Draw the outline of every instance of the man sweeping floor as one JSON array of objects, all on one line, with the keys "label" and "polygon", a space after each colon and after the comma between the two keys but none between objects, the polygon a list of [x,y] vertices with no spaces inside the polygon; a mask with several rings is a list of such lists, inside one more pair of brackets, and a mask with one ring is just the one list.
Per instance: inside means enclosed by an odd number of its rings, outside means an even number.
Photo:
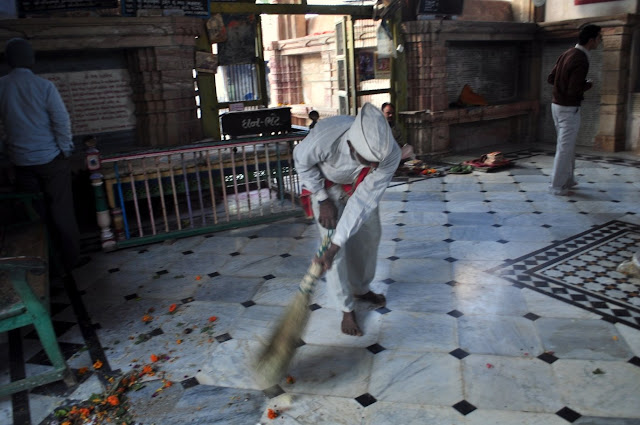
[{"label": "man sweeping floor", "polygon": [[357,116],[338,116],[320,120],[305,139],[294,150],[294,163],[303,188],[303,198],[309,201],[309,213],[313,213],[322,239],[333,229],[330,246],[322,255],[313,260],[321,265],[327,281],[328,291],[336,306],[343,314],[341,329],[347,335],[359,336],[363,333],[357,322],[354,310],[356,298],[383,306],[386,301],[384,295],[371,292],[369,286],[375,274],[378,248],[381,235],[381,227],[378,205],[399,164],[401,151],[391,134],[391,130],[382,112],[371,104],[366,103]]}]

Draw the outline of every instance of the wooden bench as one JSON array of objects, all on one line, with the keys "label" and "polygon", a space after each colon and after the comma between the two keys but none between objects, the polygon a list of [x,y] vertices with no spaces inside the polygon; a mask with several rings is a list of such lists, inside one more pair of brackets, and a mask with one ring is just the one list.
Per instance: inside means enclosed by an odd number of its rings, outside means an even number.
[{"label": "wooden bench", "polygon": [[13,225],[0,225],[0,333],[26,326],[33,325],[53,366],[52,370],[12,382],[0,386],[0,397],[63,379],[68,386],[76,383],[75,377],[67,365],[56,338],[49,312],[48,246],[46,228],[41,222],[34,221]]}]

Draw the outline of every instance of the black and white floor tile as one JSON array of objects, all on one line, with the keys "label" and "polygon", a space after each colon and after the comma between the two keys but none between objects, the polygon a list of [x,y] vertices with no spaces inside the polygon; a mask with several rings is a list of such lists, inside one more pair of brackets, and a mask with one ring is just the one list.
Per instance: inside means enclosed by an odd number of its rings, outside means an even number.
[{"label": "black and white floor tile", "polygon": [[[251,372],[252,361],[291,298],[318,244],[316,227],[303,219],[292,218],[276,223],[232,230],[109,253],[91,253],[92,261],[74,273],[74,281],[54,282],[52,314],[63,350],[73,370],[90,369],[72,389],[58,383],[0,399],[0,425],[50,424],[55,407],[70,405],[104,390],[107,380],[148,361],[150,354],[163,355],[160,375],[178,384],[158,393],[160,377],[130,395],[132,415],[142,424],[266,424],[268,407],[280,411],[280,424],[300,424],[561,425],[625,425],[640,424],[640,282],[618,273],[616,267],[640,248],[640,162],[637,156],[579,152],[576,163],[579,185],[573,197],[554,197],[546,191],[554,153],[543,149],[522,149],[506,153],[515,166],[496,172],[394,180],[380,205],[384,233],[372,288],[387,295],[387,305],[379,309],[360,303],[355,311],[366,335],[352,338],[339,333],[340,315],[329,302],[324,285],[319,284],[310,307],[310,319],[289,374],[296,380],[262,388]],[[37,340],[29,331],[0,339],[0,382],[47,367]],[[440,159],[438,167],[472,158],[458,155]],[[105,363],[98,372],[91,368],[96,359]],[[145,313],[153,317],[149,324],[141,321]],[[177,310],[169,314],[168,307],[175,302]]]}]

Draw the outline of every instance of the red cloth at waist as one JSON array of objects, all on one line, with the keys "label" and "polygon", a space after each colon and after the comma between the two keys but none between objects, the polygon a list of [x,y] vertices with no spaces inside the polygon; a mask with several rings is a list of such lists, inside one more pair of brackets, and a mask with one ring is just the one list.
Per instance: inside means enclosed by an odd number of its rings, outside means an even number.
[{"label": "red cloth at waist", "polygon": [[[301,205],[304,211],[307,218],[313,218],[314,216],[311,204],[311,194],[313,193],[306,189],[302,189],[301,193],[300,198]],[[361,170],[353,184],[343,184],[342,187],[349,197],[351,196],[357,187],[364,179],[370,170],[370,167],[366,167]],[[334,185],[335,183],[326,179],[325,180],[325,189],[327,189]]]}]

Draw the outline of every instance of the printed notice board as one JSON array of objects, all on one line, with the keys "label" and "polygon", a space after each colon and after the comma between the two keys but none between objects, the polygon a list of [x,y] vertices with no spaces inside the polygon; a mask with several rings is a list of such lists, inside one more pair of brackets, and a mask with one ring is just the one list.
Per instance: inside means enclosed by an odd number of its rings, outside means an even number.
[{"label": "printed notice board", "polygon": [[206,18],[210,17],[209,0],[121,0],[122,6],[122,14],[126,16],[136,16],[138,10],[180,10],[184,11],[185,16],[192,16]]}]

